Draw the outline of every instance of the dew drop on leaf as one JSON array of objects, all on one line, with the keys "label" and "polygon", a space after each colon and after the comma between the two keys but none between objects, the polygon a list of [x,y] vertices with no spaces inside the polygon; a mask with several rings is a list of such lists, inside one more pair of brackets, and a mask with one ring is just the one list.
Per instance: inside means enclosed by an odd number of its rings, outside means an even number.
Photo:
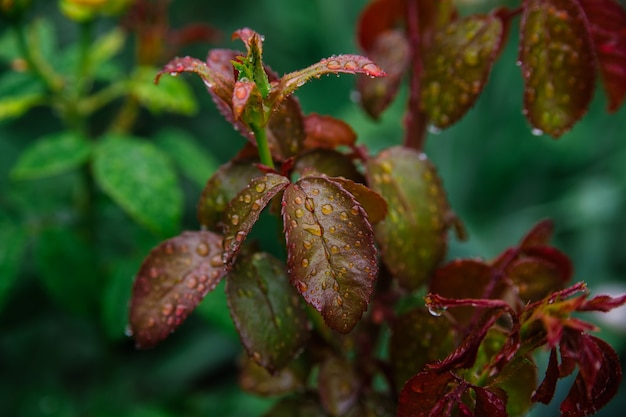
[{"label": "dew drop on leaf", "polygon": [[531,131],[531,134],[535,136],[542,136],[544,133],[541,129],[537,128],[533,128]]},{"label": "dew drop on leaf", "polygon": [[440,307],[429,305],[427,307],[430,314],[435,317],[439,317],[448,309],[445,307]]}]

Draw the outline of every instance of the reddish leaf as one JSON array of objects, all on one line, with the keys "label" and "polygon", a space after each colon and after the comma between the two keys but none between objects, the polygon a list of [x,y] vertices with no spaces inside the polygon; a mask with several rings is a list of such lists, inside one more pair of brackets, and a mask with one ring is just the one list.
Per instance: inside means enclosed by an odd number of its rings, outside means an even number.
[{"label": "reddish leaf", "polygon": [[283,196],[283,219],[285,227],[289,269],[291,281],[308,302],[321,312],[327,325],[337,331],[344,333],[351,331],[357,323],[367,306],[372,290],[372,286],[378,270],[372,230],[364,210],[354,197],[339,184],[325,177],[308,176],[301,179],[295,184],[286,189]]},{"label": "reddish leaf", "polygon": [[381,77],[386,75],[384,71],[376,64],[368,58],[357,55],[339,55],[324,59],[319,62],[301,70],[286,74],[276,83],[273,83],[272,91],[270,93],[270,101],[275,109],[280,103],[297,89],[313,78],[318,78],[323,75],[344,73],[355,74],[364,74],[373,77]]},{"label": "reddish leaf", "polygon": [[447,372],[441,374],[431,371],[426,371],[418,374],[408,380],[401,392],[398,405],[397,417],[430,417],[431,411],[437,403],[447,392],[452,390],[451,384],[456,380],[451,373]]},{"label": "reddish leaf", "polygon": [[554,224],[552,220],[548,219],[541,221],[534,226],[524,237],[519,245],[522,250],[533,247],[538,246],[548,246],[552,238],[554,230]]},{"label": "reddish leaf", "polygon": [[556,348],[551,349],[549,362],[546,371],[544,379],[536,391],[533,392],[532,396],[532,400],[536,402],[540,402],[544,404],[549,404],[552,400],[556,389],[556,385],[559,378],[559,373],[557,357]]},{"label": "reddish leaf", "polygon": [[224,214],[224,251],[223,258],[225,263],[231,265],[240,249],[248,234],[258,219],[261,212],[267,205],[271,199],[289,185],[289,179],[280,175],[274,174],[267,174],[263,176],[253,179],[246,188],[240,191],[231,201]]},{"label": "reddish leaf", "polygon": [[543,260],[553,265],[557,271],[562,283],[566,283],[570,281],[573,275],[573,267],[569,258],[561,251],[555,248],[547,246],[535,246],[533,247],[528,247],[524,249],[524,254],[529,257]]},{"label": "reddish leaf", "polygon": [[588,350],[591,345],[594,345],[596,350],[602,354],[593,358],[594,362],[585,364],[588,367],[594,367],[595,375],[594,381],[585,381],[583,369],[577,376],[575,381],[566,398],[561,405],[561,412],[563,416],[578,417],[582,417],[589,416],[595,413],[612,399],[618,391],[622,378],[621,366],[619,358],[610,345],[602,340],[592,336],[584,335],[584,344]]},{"label": "reddish leaf", "polygon": [[324,360],[321,365],[318,376],[318,387],[320,394],[320,399],[323,407],[331,416],[336,417],[344,415],[355,403],[357,399],[359,387],[359,380],[352,366],[347,360],[331,355]]},{"label": "reddish leaf", "polygon": [[306,360],[304,360],[302,355],[292,361],[285,367],[273,375],[245,354],[239,379],[239,383],[243,390],[252,393],[263,396],[275,396],[287,394],[298,390],[299,391],[305,388],[310,367]]},{"label": "reddish leaf", "polygon": [[223,214],[229,202],[234,198],[238,191],[244,188],[254,178],[258,177],[262,174],[257,167],[250,163],[239,163],[229,162],[220,167],[207,182],[199,201],[197,209],[198,222],[209,230],[221,232],[221,222]]},{"label": "reddish leaf", "polygon": [[373,46],[368,52],[368,55],[380,65],[387,72],[387,77],[375,78],[359,77],[357,81],[357,88],[360,95],[359,99],[362,106],[371,117],[377,119],[393,100],[397,93],[403,77],[409,66],[411,50],[409,43],[404,33],[398,30],[389,30],[381,34],[377,37]]},{"label": "reddish leaf", "polygon": [[282,161],[299,154],[303,146],[305,138],[305,129],[302,111],[299,102],[293,97],[288,97],[275,108],[266,127],[267,138],[272,155],[275,160]]},{"label": "reddish leaf", "polygon": [[619,307],[623,306],[626,302],[626,295],[618,297],[613,297],[606,295],[595,296],[593,299],[584,302],[576,311],[594,311],[607,312]]},{"label": "reddish leaf", "polygon": [[149,348],[166,338],[168,334],[181,324],[208,292],[214,289],[226,272],[221,259],[222,236],[207,231],[193,232],[187,231],[178,236],[165,241],[151,251],[142,264],[134,283],[130,311],[130,326],[138,348]]},{"label": "reddish leaf", "polygon": [[626,95],[626,29],[626,11],[616,0],[578,0],[583,9],[588,21],[604,87],[609,99],[608,108],[611,112],[616,111],[622,104]]},{"label": "reddish leaf", "polygon": [[435,35],[433,45],[424,52],[421,97],[421,105],[433,125],[444,128],[456,122],[472,107],[486,82],[492,66],[500,47],[503,34],[503,24],[497,15],[475,15],[452,22]]},{"label": "reddish leaf", "polygon": [[326,116],[313,113],[306,116],[304,120],[304,127],[306,135],[304,143],[304,149],[311,149],[319,148],[323,149],[334,149],[339,146],[353,146],[356,141],[356,134],[350,126],[345,122],[330,116]]},{"label": "reddish leaf", "polygon": [[416,289],[424,283],[444,257],[447,247],[447,232],[452,214],[449,208],[441,182],[434,168],[423,154],[408,148],[394,147],[386,150],[367,162],[368,185],[387,201],[389,211],[387,217],[375,227],[376,237],[382,249],[383,261],[405,289]]},{"label": "reddish leaf", "polygon": [[[504,399],[490,389],[474,386],[473,389],[476,395],[476,402],[474,414],[475,417],[508,417],[506,410],[506,398]],[[499,395],[506,395],[502,391]]]},{"label": "reddish leaf", "polygon": [[387,213],[388,209],[386,201],[377,193],[364,185],[345,178],[337,177],[328,178],[328,179],[339,184],[355,198],[360,204],[367,214],[369,223],[371,224],[375,224],[383,220]]},{"label": "reddish leaf", "polygon": [[540,300],[557,290],[562,289],[564,283],[562,274],[557,265],[546,261],[540,258],[522,258],[515,261],[507,270],[507,275],[517,287],[519,296],[523,302]]},{"label": "reddish leaf", "polygon": [[390,360],[394,373],[394,378],[397,386],[403,386],[410,377],[422,371],[427,362],[444,359],[455,346],[455,332],[448,320],[432,316],[427,310],[420,307],[398,317],[393,323],[391,330],[391,337],[389,341],[389,352]]},{"label": "reddish leaf", "polygon": [[[254,82],[250,81],[237,81],[234,86],[232,99],[233,117],[235,121],[239,120],[251,99],[253,99],[253,103],[260,105],[260,96]],[[255,101],[254,96],[257,96]],[[254,94],[255,90],[257,94]]]},{"label": "reddish leaf", "polygon": [[522,71],[525,82],[524,101],[525,114],[533,127],[554,136],[558,137],[571,128],[585,113],[592,97],[596,75],[595,58],[588,27],[582,9],[577,1],[567,0],[525,0],[523,4],[523,13],[521,27],[520,60],[522,64]]},{"label": "reddish leaf", "polygon": [[294,173],[299,177],[310,175],[316,175],[323,174],[332,177],[344,177],[359,182],[365,181],[357,169],[352,158],[342,153],[333,150],[317,149],[299,155],[294,166]]},{"label": "reddish leaf", "polygon": [[405,15],[406,9],[404,0],[373,0],[363,10],[359,18],[357,31],[358,33],[357,37],[360,45],[367,52],[371,51],[375,46],[375,44],[381,34],[391,29],[395,29],[404,25]]},{"label": "reddish leaf", "polygon": [[226,292],[231,315],[248,354],[257,363],[272,372],[284,368],[304,345],[309,336],[307,316],[300,299],[294,289],[290,286],[286,272],[282,263],[269,255],[262,253],[256,253],[249,258],[237,263],[231,273],[227,275]]}]

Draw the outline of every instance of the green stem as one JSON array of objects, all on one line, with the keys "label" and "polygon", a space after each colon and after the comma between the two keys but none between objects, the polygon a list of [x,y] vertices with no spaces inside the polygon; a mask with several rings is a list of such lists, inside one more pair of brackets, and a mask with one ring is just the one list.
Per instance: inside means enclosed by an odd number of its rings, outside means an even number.
[{"label": "green stem", "polygon": [[34,73],[46,86],[51,92],[58,92],[63,89],[63,80],[60,76],[56,75],[50,66],[39,53],[39,51],[35,45],[35,42],[30,42],[25,32],[24,24],[18,23],[13,26],[14,27],[21,55],[28,65],[28,69]]},{"label": "green stem", "polygon": [[257,125],[258,124],[251,123],[250,126],[253,132],[255,137],[260,158],[262,164],[267,166],[275,170],[275,168],[269,148],[265,128]]}]

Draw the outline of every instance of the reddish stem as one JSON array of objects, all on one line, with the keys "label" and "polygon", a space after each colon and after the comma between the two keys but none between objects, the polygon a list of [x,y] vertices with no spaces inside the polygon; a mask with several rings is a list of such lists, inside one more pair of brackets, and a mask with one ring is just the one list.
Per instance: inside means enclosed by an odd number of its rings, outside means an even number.
[{"label": "reddish stem", "polygon": [[426,135],[426,117],[420,108],[420,77],[422,70],[422,66],[420,50],[421,41],[419,27],[419,13],[418,0],[407,0],[407,7],[408,31],[409,42],[411,50],[411,66],[409,99],[404,121],[406,130],[404,146],[418,150],[423,149]]}]

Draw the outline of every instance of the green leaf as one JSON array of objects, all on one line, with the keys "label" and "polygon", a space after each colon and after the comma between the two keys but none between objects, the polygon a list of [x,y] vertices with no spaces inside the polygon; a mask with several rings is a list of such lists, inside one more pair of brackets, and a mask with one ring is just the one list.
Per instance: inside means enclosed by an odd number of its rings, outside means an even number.
[{"label": "green leaf", "polygon": [[266,396],[274,396],[287,394],[296,391],[301,391],[306,387],[307,379],[310,369],[310,365],[305,359],[304,355],[299,356],[282,369],[274,374],[271,374],[264,368],[245,355],[239,379],[239,383],[243,390],[259,395]]},{"label": "green leaf", "polygon": [[280,175],[270,173],[252,180],[245,189],[241,190],[231,201],[224,214],[224,261],[228,264],[232,264],[248,234],[258,219],[261,212],[269,203],[271,199],[286,187],[290,183],[288,178]]},{"label": "green leaf", "polygon": [[126,33],[120,28],[115,28],[96,39],[91,46],[89,52],[89,63],[92,68],[96,68],[110,60],[123,48],[126,40]]},{"label": "green leaf", "polygon": [[318,377],[318,388],[320,392],[320,399],[323,406],[330,415],[334,417],[338,417],[344,415],[357,401],[359,390],[359,380],[351,363],[344,359],[331,355],[326,358],[320,366]]},{"label": "green leaf", "polygon": [[578,2],[567,0],[524,0],[521,31],[520,57],[525,84],[524,99],[524,113],[534,128],[554,136],[558,137],[571,128],[586,112],[593,94],[596,75],[596,60],[591,37],[583,12]]},{"label": "green leaf", "polygon": [[183,81],[179,79],[171,77],[167,77],[160,82],[158,86],[154,84],[154,77],[157,72],[156,69],[149,67],[142,67],[137,69],[129,84],[129,92],[144,106],[152,113],[158,114],[164,111],[186,115],[194,115],[197,111],[197,106],[195,98],[189,86]]},{"label": "green leaf", "polygon": [[117,261],[114,268],[108,275],[102,296],[101,321],[107,336],[112,340],[117,340],[125,337],[125,333],[128,325],[128,299],[132,289],[133,281],[133,277],[137,269],[137,262],[131,261]]},{"label": "green leaf", "polygon": [[510,362],[505,367],[498,375],[494,384],[497,387],[504,389],[507,395],[507,400],[506,409],[509,417],[521,417],[526,415],[533,404],[531,399],[538,385],[537,366],[531,357],[517,356]]},{"label": "green leaf", "polygon": [[24,228],[15,225],[4,219],[0,221],[0,240],[2,247],[0,251],[0,311],[1,311],[8,297],[18,275],[27,241],[27,234]]},{"label": "green leaf", "polygon": [[503,34],[503,22],[495,15],[475,15],[453,21],[435,35],[433,44],[424,52],[421,97],[421,105],[432,124],[440,128],[445,128],[456,122],[472,107],[485,84],[496,56],[499,51]]},{"label": "green leaf", "polygon": [[250,358],[272,373],[285,367],[304,345],[309,336],[309,325],[305,310],[300,298],[289,282],[284,266],[281,262],[267,254],[257,253],[248,258],[241,260],[227,276],[226,289],[230,311],[242,341]]},{"label": "green leaf", "polygon": [[386,150],[367,162],[367,174],[370,187],[387,201],[389,211],[385,220],[375,225],[376,239],[381,246],[383,260],[389,269],[403,287],[412,290],[421,286],[428,278],[445,256],[447,245],[447,230],[453,218],[440,180],[432,164],[427,160],[425,155],[411,149],[400,147],[394,147]]},{"label": "green leaf", "polygon": [[205,151],[189,133],[181,129],[167,128],[159,131],[156,138],[156,144],[164,153],[168,154],[185,176],[203,188],[210,176],[218,169],[218,163],[212,156]]},{"label": "green leaf", "polygon": [[66,131],[40,138],[22,153],[10,173],[11,177],[17,180],[29,180],[52,176],[75,168],[86,162],[90,158],[92,146],[87,139],[81,135],[70,131]]},{"label": "green leaf", "polygon": [[177,230],[182,213],[183,200],[174,171],[168,159],[153,145],[143,140],[130,137],[115,136],[111,135],[103,139],[95,149],[93,165],[94,179],[109,196],[132,217],[143,226],[159,234],[168,234]]},{"label": "green leaf", "polygon": [[0,121],[7,119],[20,117],[33,107],[34,107],[44,102],[44,97],[38,93],[31,93],[13,97],[5,97],[0,99]]},{"label": "green leaf", "polygon": [[270,90],[270,86],[268,77],[263,66],[262,57],[262,46],[263,36],[248,28],[236,30],[233,34],[233,39],[240,38],[244,43],[247,50],[247,55],[244,60],[244,63],[235,63],[244,69],[240,75],[240,81],[242,75],[247,77],[249,80],[253,80],[264,98],[267,96]]},{"label": "green leaf", "polygon": [[151,251],[142,264],[134,283],[130,311],[130,327],[138,348],[150,348],[165,338],[184,321],[206,294],[214,289],[226,272],[221,257],[222,236],[206,231],[195,232],[187,231],[178,236],[165,241]]},{"label": "green leaf", "polygon": [[102,283],[96,267],[95,252],[91,249],[91,245],[83,239],[72,229],[55,228],[43,231],[40,236],[35,248],[35,258],[39,276],[50,297],[62,307],[74,313],[81,315],[90,315],[96,312],[99,305]]},{"label": "green leaf", "polygon": [[416,308],[400,316],[394,321],[391,329],[392,333],[389,343],[389,354],[395,382],[397,387],[404,386],[407,380],[421,371],[428,362],[442,360],[456,347],[455,340],[455,332],[450,321],[442,317],[434,317],[425,308]]},{"label": "green leaf", "polygon": [[259,169],[251,163],[235,162],[231,161],[221,166],[207,182],[199,201],[198,206],[198,220],[200,224],[210,230],[221,232],[222,228],[220,223],[229,202],[236,196],[239,191],[247,186],[252,179],[261,176]]},{"label": "green leaf", "polygon": [[303,178],[285,190],[282,202],[283,208],[282,212],[288,253],[288,263],[291,281],[308,302],[321,312],[327,325],[338,332],[348,333],[355,327],[368,304],[378,269],[372,230],[364,210],[355,198],[339,184],[325,177],[308,176]]}]

